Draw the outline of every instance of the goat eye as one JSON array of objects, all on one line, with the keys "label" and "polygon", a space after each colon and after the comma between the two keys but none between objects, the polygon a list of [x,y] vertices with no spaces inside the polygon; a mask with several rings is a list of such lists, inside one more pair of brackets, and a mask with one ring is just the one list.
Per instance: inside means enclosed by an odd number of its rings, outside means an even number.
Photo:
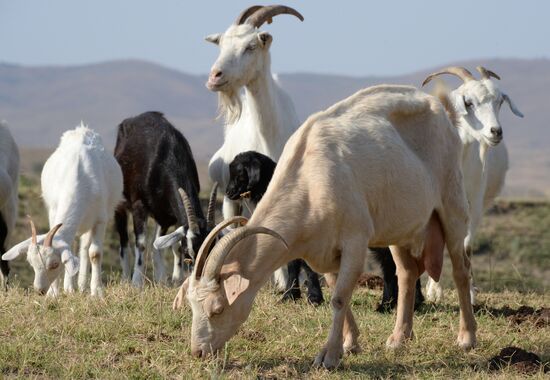
[{"label": "goat eye", "polygon": [[467,100],[464,96],[463,99],[464,103],[467,108],[471,107],[473,105],[471,101],[472,100]]},{"label": "goat eye", "polygon": [[252,45],[248,45],[245,50],[245,51],[249,52],[254,50],[256,47],[256,45],[254,44],[250,44]]}]

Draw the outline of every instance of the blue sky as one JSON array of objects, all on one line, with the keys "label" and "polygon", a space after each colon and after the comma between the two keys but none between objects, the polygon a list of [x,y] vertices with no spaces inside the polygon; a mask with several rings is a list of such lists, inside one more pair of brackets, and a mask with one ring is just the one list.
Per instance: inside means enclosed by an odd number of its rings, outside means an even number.
[{"label": "blue sky", "polygon": [[[306,17],[303,23],[291,16],[278,16],[272,25],[263,27],[274,35],[272,50],[273,71],[278,72],[310,72],[355,75],[389,75],[400,74],[462,60],[481,58],[533,58],[550,57],[550,21],[550,1],[522,0],[405,1],[300,1],[286,0],[285,4],[295,7]],[[236,0],[226,1],[142,0],[34,0],[0,0],[0,61],[30,65],[71,65],[129,58],[144,59],[194,74],[208,72],[217,55],[217,47],[203,41],[204,36],[225,30],[241,10],[255,2]]]}]

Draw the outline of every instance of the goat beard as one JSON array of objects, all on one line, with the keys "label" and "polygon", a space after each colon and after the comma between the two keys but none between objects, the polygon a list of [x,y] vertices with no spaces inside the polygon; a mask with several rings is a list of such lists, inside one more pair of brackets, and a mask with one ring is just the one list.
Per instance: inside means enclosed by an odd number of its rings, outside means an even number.
[{"label": "goat beard", "polygon": [[224,117],[226,125],[230,125],[233,124],[240,118],[242,110],[242,103],[239,91],[234,89],[230,89],[226,91],[220,91],[218,94],[218,111],[219,113],[218,118]]}]

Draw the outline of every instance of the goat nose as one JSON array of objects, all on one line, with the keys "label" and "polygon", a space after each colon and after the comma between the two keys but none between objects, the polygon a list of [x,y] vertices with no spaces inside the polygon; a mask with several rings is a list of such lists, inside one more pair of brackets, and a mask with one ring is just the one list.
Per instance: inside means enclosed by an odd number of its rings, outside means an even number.
[{"label": "goat nose", "polygon": [[223,72],[220,70],[212,70],[210,74],[210,77],[213,78],[218,79],[222,77],[223,76]]},{"label": "goat nose", "polygon": [[492,127],[490,130],[491,134],[495,136],[496,137],[502,137],[502,128],[500,127]]}]

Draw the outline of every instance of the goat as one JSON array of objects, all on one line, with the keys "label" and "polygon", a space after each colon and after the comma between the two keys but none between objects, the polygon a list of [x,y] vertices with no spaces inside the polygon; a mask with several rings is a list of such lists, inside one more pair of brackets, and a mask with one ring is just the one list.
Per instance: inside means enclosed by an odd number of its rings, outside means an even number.
[{"label": "goat", "polygon": [[[359,332],[349,305],[352,293],[363,268],[367,247],[390,247],[396,263],[400,290],[395,328],[385,344],[391,348],[398,348],[412,335],[414,284],[423,269],[438,280],[441,270],[443,250],[445,243],[450,253],[460,306],[460,326],[457,340],[460,347],[467,349],[475,345],[475,320],[469,297],[469,280],[463,245],[466,234],[468,214],[460,163],[460,140],[441,104],[436,98],[408,86],[381,85],[362,90],[325,110],[309,117],[287,143],[267,191],[247,224],[228,233],[210,250],[215,235],[228,224],[247,221],[245,217],[235,217],[221,223],[209,234],[199,252],[193,273],[182,286],[192,310],[191,351],[194,356],[205,357],[219,350],[248,317],[256,294],[272,272],[286,262],[301,257],[317,272],[323,273],[332,291],[333,321],[328,340],[314,361],[315,366],[336,367],[345,351],[357,352]],[[181,291],[173,303],[181,303]]]},{"label": "goat", "polygon": [[[239,153],[229,165],[230,177],[226,192],[226,196],[232,200],[239,200],[245,194],[252,204],[250,208],[252,213],[266,191],[276,166],[276,163],[268,157],[260,153],[252,151]],[[297,259],[287,263],[288,275],[287,288],[284,293],[283,299],[297,299],[301,297],[299,282],[299,278],[300,270],[303,268],[307,277],[308,301],[314,305],[320,305],[323,301],[323,296],[319,281],[319,276],[301,259]],[[247,202],[247,198],[242,201]]]},{"label": "goat", "polygon": [[[34,288],[43,295],[48,289],[48,295],[57,295],[59,275],[65,269],[64,288],[66,292],[74,291],[72,277],[79,271],[78,286],[81,291],[85,290],[87,282],[89,258],[92,264],[91,291],[92,296],[101,296],[103,292],[101,278],[101,266],[103,251],[103,244],[107,221],[122,196],[122,176],[121,169],[112,155],[106,151],[99,135],[82,123],[79,127],[64,133],[61,138],[60,144],[44,165],[41,177],[42,193],[48,212],[50,231],[46,234],[37,236],[35,227],[31,220],[32,237],[16,245],[3,255],[4,260],[11,260],[26,251],[28,261],[35,271]],[[80,267],[78,258],[73,255],[71,247],[76,235],[80,235]]]},{"label": "goat", "polygon": [[[187,253],[193,258],[214,221],[214,208],[209,206],[208,218],[204,217],[199,199],[200,185],[197,169],[190,146],[184,136],[159,112],[148,112],[123,120],[119,126],[114,154],[122,169],[124,180],[124,201],[115,210],[115,221],[120,240],[120,256],[124,278],[129,280],[130,274],[128,259],[129,246],[127,226],[127,213],[132,213],[136,246],[134,270],[132,282],[135,287],[142,287],[144,278],[143,261],[145,249],[147,219],[150,214],[158,225],[155,240],[166,234],[168,228],[176,224],[180,226],[166,238],[162,239],[163,244],[154,245],[153,256],[155,279],[160,282],[166,281],[165,269],[160,250],[171,245],[174,256],[172,279],[174,283],[183,281],[183,248],[187,248]],[[179,248],[179,241],[185,238],[188,244]],[[182,188],[181,197],[177,190]]]},{"label": "goat", "polygon": [[[464,242],[466,254],[470,260],[473,252],[473,242],[483,214],[502,190],[508,165],[508,155],[507,150],[503,142],[503,132],[499,117],[500,108],[505,101],[517,117],[524,117],[509,96],[501,90],[491,78],[500,79],[499,75],[479,65],[477,69],[482,77],[477,81],[468,70],[462,67],[449,67],[429,75],[423,83],[423,87],[434,77],[444,74],[450,74],[458,77],[463,81],[462,85],[448,94],[442,94],[443,104],[457,115],[455,124],[458,129],[463,148],[462,163],[466,193],[469,205],[470,221],[468,227],[468,233]],[[439,301],[443,294],[440,284],[429,278],[426,288],[427,299],[434,301]],[[472,304],[476,305],[476,295],[478,291],[474,283],[472,267],[471,276],[471,287],[470,292]]]},{"label": "goat", "polygon": [[[477,69],[481,75],[481,80],[476,80],[468,70],[462,67],[449,67],[431,75],[424,81],[423,86],[436,76],[443,74],[452,74],[462,79],[464,83],[448,95],[442,88],[435,90],[450,115],[456,115],[451,118],[458,129],[463,149],[462,164],[466,193],[469,204],[470,221],[464,247],[470,260],[473,251],[472,244],[483,213],[487,209],[502,190],[508,165],[508,152],[502,138],[502,128],[499,121],[499,113],[502,103],[506,101],[515,116],[524,117],[514,104],[509,96],[502,92],[490,78],[501,79],[498,75],[480,65]],[[398,290],[397,280],[391,272],[395,265],[390,257],[380,260],[384,274],[384,289],[382,305],[390,303],[397,298]],[[429,277],[426,287],[427,298],[431,301],[441,301],[443,294],[440,284]],[[472,304],[476,305],[476,289],[472,270],[470,295]],[[417,295],[421,292],[417,286]]]},{"label": "goat", "polygon": [[[209,165],[209,175],[212,181],[219,183],[221,191],[225,192],[229,179],[229,164],[238,153],[252,150],[266,155],[276,162],[280,155],[286,142],[299,125],[299,120],[292,101],[275,80],[271,72],[271,60],[269,51],[273,38],[269,33],[258,29],[266,22],[271,22],[273,17],[282,14],[290,14],[303,21],[303,16],[293,8],[279,5],[271,6],[252,6],[242,11],[233,24],[223,33],[208,35],[205,40],[219,46],[220,53],[210,72],[206,87],[210,90],[218,93],[219,113],[225,117],[225,133],[223,146],[212,156]],[[225,196],[223,202],[223,217],[228,218],[239,214],[241,202],[232,200]],[[276,282],[281,291],[289,285],[284,272],[280,270],[275,273]],[[246,216],[248,210],[243,210]]]},{"label": "goat", "polygon": [[[16,144],[5,122],[0,121],[0,257],[4,254],[5,250],[9,243],[14,230],[17,216],[18,202],[19,157],[19,152]],[[0,258],[0,272],[2,275],[4,287],[8,286],[8,278],[10,270],[8,262]]]}]

